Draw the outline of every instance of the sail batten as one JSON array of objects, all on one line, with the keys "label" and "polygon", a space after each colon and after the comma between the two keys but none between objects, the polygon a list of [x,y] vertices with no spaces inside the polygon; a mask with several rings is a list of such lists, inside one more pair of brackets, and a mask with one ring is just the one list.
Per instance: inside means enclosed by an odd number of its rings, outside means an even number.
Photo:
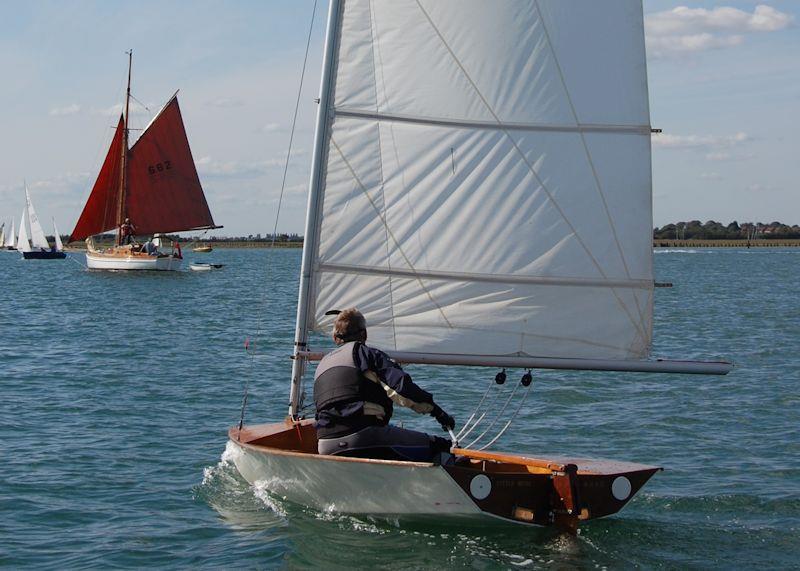
[{"label": "sail batten", "polygon": [[622,133],[651,136],[651,125],[588,124],[579,123],[566,125],[534,123],[520,123],[508,122],[459,120],[443,117],[416,116],[386,113],[365,109],[338,108],[333,111],[334,116],[361,118],[367,120],[373,120],[412,123],[423,125],[433,125],[459,127],[479,129],[490,129],[530,131],[569,132],[599,132]]},{"label": "sail batten", "polygon": [[337,23],[332,101],[326,108],[320,206],[310,219],[315,224],[308,311],[304,317],[311,328],[324,332],[331,325],[326,310],[356,306],[368,317],[371,342],[392,352],[471,353],[543,355],[547,357],[637,360],[647,357],[651,346],[653,286],[651,227],[650,127],[641,2],[624,0],[610,4],[556,1],[490,3],[466,0],[373,2],[345,0]]}]

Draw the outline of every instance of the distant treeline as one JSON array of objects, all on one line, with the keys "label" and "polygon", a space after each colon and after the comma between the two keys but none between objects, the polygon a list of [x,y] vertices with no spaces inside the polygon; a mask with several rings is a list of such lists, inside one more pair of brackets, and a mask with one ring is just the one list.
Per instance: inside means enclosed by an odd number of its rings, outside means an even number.
[{"label": "distant treeline", "polygon": [[697,220],[686,222],[680,222],[668,224],[660,228],[655,228],[653,234],[654,239],[669,240],[747,240],[768,239],[772,240],[789,239],[800,239],[800,226],[796,225],[791,226],[778,222],[765,223],[759,222],[747,222],[739,224],[736,220],[727,225],[711,220],[704,223]]}]

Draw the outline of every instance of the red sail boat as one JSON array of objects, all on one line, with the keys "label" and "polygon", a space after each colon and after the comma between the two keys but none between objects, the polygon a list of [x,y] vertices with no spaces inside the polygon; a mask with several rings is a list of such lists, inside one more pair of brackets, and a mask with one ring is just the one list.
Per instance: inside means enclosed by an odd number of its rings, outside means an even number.
[{"label": "red sail boat", "polygon": [[[107,154],[88,200],[70,237],[70,241],[87,240],[87,266],[91,269],[124,270],[178,270],[182,262],[181,250],[174,246],[169,253],[162,250],[161,234],[217,228],[205,198],[190,149],[179,106],[176,92],[145,129],[133,146],[129,148],[129,131],[128,127],[132,52],[129,52],[129,69],[125,113],[121,116]],[[95,247],[93,236],[110,230],[117,230],[115,246],[102,250]],[[139,243],[133,235],[149,237],[145,243]]]}]

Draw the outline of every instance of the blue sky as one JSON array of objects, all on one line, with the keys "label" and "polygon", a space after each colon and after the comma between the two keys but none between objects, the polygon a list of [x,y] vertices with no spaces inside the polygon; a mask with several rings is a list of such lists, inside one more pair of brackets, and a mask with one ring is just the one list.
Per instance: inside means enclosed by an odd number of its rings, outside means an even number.
[{"label": "blue sky", "polygon": [[[313,0],[212,1],[52,1],[0,3],[0,222],[18,216],[23,204],[22,181],[26,179],[41,219],[55,217],[63,234],[70,231],[84,203],[106,151],[124,94],[127,49],[134,48],[132,94],[150,110],[135,105],[131,126],[141,128],[177,88],[194,157],[215,219],[224,226],[221,236],[271,232]],[[693,219],[781,221],[800,224],[800,143],[800,3],[795,0],[695,2],[645,0],[652,123],[665,131],[654,139],[654,223]],[[302,233],[324,21],[327,2],[319,0],[308,69],[279,231]]]}]

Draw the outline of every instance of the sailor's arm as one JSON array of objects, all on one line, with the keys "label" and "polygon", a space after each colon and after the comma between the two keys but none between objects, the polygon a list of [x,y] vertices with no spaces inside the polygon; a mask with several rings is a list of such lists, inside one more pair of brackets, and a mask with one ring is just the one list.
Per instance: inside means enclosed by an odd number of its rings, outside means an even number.
[{"label": "sailor's arm", "polygon": [[434,402],[432,395],[415,384],[410,376],[383,352],[366,346],[359,343],[354,356],[357,365],[365,376],[382,385],[387,394],[394,403],[411,409],[420,414],[431,414],[445,428],[453,428],[455,424],[453,418]]},{"label": "sailor's arm", "polygon": [[432,395],[415,384],[409,375],[405,372],[383,352],[359,343],[354,355],[356,364],[367,378],[380,384],[394,403],[422,414],[430,414],[434,409],[434,403]]}]

